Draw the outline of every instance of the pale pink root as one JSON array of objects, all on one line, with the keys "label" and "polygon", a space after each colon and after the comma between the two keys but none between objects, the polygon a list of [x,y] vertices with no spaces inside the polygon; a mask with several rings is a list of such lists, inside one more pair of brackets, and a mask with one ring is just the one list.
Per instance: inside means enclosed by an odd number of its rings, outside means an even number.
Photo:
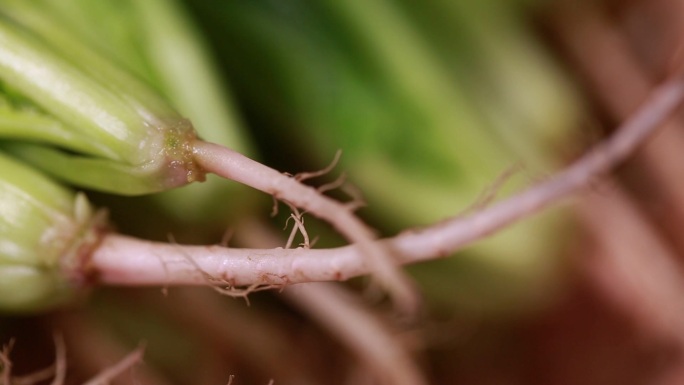
[{"label": "pale pink root", "polygon": [[641,330],[658,340],[676,341],[680,347],[684,347],[684,302],[682,295],[684,291],[684,275],[678,265],[676,254],[625,193],[616,186],[613,186],[607,195],[595,194],[582,201],[577,210],[582,224],[588,229],[596,244],[597,253],[584,261],[584,269],[592,279],[592,283],[599,288],[598,292],[616,306],[626,311],[634,320]]},{"label": "pale pink root", "polygon": [[[684,346],[684,302],[681,297],[684,290],[684,276],[677,262],[678,256],[626,195],[615,186],[605,195],[595,194],[581,202],[578,212],[583,225],[589,230],[596,246],[596,252],[583,260],[582,268],[599,294],[628,317],[630,322],[638,326],[639,341],[663,341],[680,352]],[[660,385],[684,383],[684,368],[681,363],[673,360],[660,366],[651,383]]]},{"label": "pale pink root", "polygon": [[365,309],[361,302],[342,287],[329,283],[312,283],[304,285],[298,285],[285,289],[283,295],[302,309],[326,328],[338,339],[355,353],[366,366],[375,373],[380,383],[384,383],[400,385],[426,385],[427,382],[406,348],[369,310]]},{"label": "pale pink root", "polygon": [[[617,122],[625,119],[644,100],[648,97],[649,93],[657,84],[636,58],[631,44],[609,18],[586,3],[581,7],[570,6],[562,10],[562,17],[555,18],[551,26],[556,31],[562,45],[602,106]],[[634,163],[637,169],[642,168],[642,175],[651,182],[657,184],[658,189],[640,189],[649,194],[649,199],[658,200],[668,207],[668,215],[659,219],[662,229],[667,232],[671,241],[675,243],[680,251],[684,251],[684,238],[679,234],[684,225],[684,200],[680,198],[684,192],[684,151],[684,125],[680,119],[671,119],[663,126],[659,135],[638,153]],[[676,9],[681,9],[684,13],[684,3],[677,1],[678,6],[671,4]]]},{"label": "pale pink root", "polygon": [[12,362],[10,359],[9,355],[13,347],[14,341],[12,340],[1,349],[0,354],[0,363],[2,366],[2,371],[0,377],[0,385],[12,385]]},{"label": "pale pink root", "polygon": [[50,385],[60,385],[64,384],[66,377],[67,366],[66,357],[66,345],[63,336],[60,334],[54,334],[55,352],[55,374],[53,379]]},{"label": "pale pink root", "polygon": [[[311,362],[308,349],[297,349],[291,330],[283,325],[280,318],[270,317],[268,313],[254,307],[245,307],[241,301],[228,301],[207,290],[186,290],[173,291],[172,300],[161,301],[158,311],[161,317],[173,319],[178,325],[193,325],[193,339],[205,346],[207,359],[203,359],[203,378],[213,379],[211,372],[218,371],[223,377],[233,369],[226,367],[224,351],[226,347],[235,354],[239,354],[241,362],[249,366],[258,367],[260,372],[278,379],[279,384],[317,384],[316,376],[317,370],[308,366]],[[204,384],[219,383],[215,381],[204,380]],[[287,352],[287,357],[283,357],[283,352]],[[237,379],[236,384],[244,383]],[[293,367],[299,368],[293,371]]]},{"label": "pale pink root", "polygon": [[[247,286],[259,284],[284,284],[318,281],[342,280],[372,272],[362,257],[366,250],[357,245],[325,250],[307,249],[273,249],[263,250],[222,248],[217,246],[181,246],[144,241],[118,235],[107,235],[92,257],[91,266],[103,284],[142,285],[207,284],[207,273],[229,286]],[[397,258],[396,263],[407,264],[446,256],[468,244],[484,237],[552,204],[561,198],[591,186],[592,181],[608,171],[627,157],[675,111],[684,97],[684,78],[678,77],[660,86],[632,117],[624,123],[614,136],[597,146],[565,170],[519,194],[467,216],[455,218],[421,230],[408,231],[388,240],[370,244],[381,250],[385,248],[393,251]],[[268,174],[255,178],[259,180],[268,179]],[[210,151],[201,157],[216,155]],[[305,189],[306,195],[312,194]]]},{"label": "pale pink root", "polygon": [[[86,373],[95,373],[117,361],[121,357],[125,356],[130,349],[125,344],[99,325],[90,315],[77,313],[61,312],[51,317],[51,327],[64,332],[72,361],[79,371]],[[168,381],[152,368],[148,366],[142,366],[136,369],[135,378],[136,384],[147,385],[169,385]],[[125,383],[125,381],[117,381],[113,383]]]},{"label": "pale pink root", "polygon": [[372,272],[389,292],[400,310],[407,313],[416,313],[420,299],[412,281],[393,261],[388,251],[381,244],[374,242],[375,237],[373,233],[353,212],[351,208],[324,195],[314,188],[305,185],[295,178],[288,176],[225,147],[210,143],[198,141],[194,145],[194,156],[199,165],[207,171],[254,188],[286,202],[328,222],[351,242],[357,244],[367,258]]},{"label": "pale pink root", "polygon": [[[408,344],[402,343],[390,325],[381,323],[377,309],[361,300],[358,296],[342,285],[330,283],[311,283],[303,285],[294,285],[280,291],[280,295],[308,315],[359,359],[354,372],[362,370],[368,381],[379,380],[383,383],[402,385],[419,385],[427,383],[412,356]],[[268,247],[276,247],[282,244],[282,238],[269,226],[251,217],[239,223],[236,238],[237,243],[248,247],[254,245],[264,245]],[[346,383],[358,383],[349,378]]]},{"label": "pale pink root", "polygon": [[82,385],[92,385],[109,384],[113,379],[132,367],[136,364],[142,361],[143,351],[142,347],[137,349],[128,354],[116,364],[102,371],[96,376]]},{"label": "pale pink root", "polygon": [[0,385],[32,385],[45,382],[52,377],[51,385],[63,385],[66,375],[66,349],[63,337],[58,334],[54,335],[55,351],[55,364],[48,367],[23,376],[12,376],[12,364],[9,355],[15,340],[11,340],[8,344],[4,346],[0,352],[0,362],[2,365],[2,371],[0,377]]}]

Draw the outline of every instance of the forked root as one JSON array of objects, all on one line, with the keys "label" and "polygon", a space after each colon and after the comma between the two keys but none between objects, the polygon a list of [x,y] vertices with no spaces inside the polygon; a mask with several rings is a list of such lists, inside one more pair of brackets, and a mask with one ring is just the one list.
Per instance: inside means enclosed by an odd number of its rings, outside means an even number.
[{"label": "forked root", "polygon": [[399,267],[386,248],[381,243],[373,242],[376,238],[371,230],[356,216],[351,208],[324,195],[315,188],[302,184],[298,179],[281,173],[228,148],[214,144],[199,141],[194,144],[195,159],[204,170],[257,189],[328,222],[352,243],[357,245],[368,262],[370,270],[387,290],[400,311],[407,314],[415,314],[419,305],[419,297],[412,281]]},{"label": "forked root", "polygon": [[[202,284],[192,269],[182,268],[170,269],[158,260],[161,254],[166,262],[182,261],[189,257],[203,270],[237,285],[268,284],[272,285],[319,281],[334,281],[379,271],[405,298],[413,298],[414,294],[394,264],[385,257],[386,250],[391,250],[397,257],[396,263],[406,264],[444,257],[475,241],[482,239],[507,226],[557,202],[561,198],[590,187],[595,180],[625,159],[669,118],[684,99],[684,77],[676,77],[658,88],[640,109],[618,129],[614,136],[597,146],[565,170],[519,194],[466,216],[457,217],[421,230],[409,231],[387,240],[373,242],[368,229],[339,204],[276,172],[230,151],[210,144],[198,144],[198,157],[208,170],[220,170],[237,171],[234,179],[286,199],[294,198],[294,203],[335,223],[351,240],[360,239],[360,244],[336,249],[272,249],[266,250],[234,249],[206,246],[182,246],[144,241],[113,234],[106,236],[92,257],[91,263],[102,283],[132,285]],[[362,257],[369,255],[368,251],[373,251],[375,266],[382,264],[388,269],[378,270],[369,268]],[[232,172],[226,172],[225,177],[234,178]],[[282,196],[282,190],[294,195]],[[345,214],[334,218],[335,213]]]}]

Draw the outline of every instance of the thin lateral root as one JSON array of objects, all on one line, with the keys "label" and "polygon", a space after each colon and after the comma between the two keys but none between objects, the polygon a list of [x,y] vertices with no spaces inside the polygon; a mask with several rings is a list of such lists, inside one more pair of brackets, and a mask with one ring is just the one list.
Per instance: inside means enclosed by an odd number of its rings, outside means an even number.
[{"label": "thin lateral root", "polygon": [[[15,340],[11,339],[7,344],[5,344],[0,352],[0,364],[2,364],[2,370],[0,378],[1,385],[32,385],[43,382],[53,377],[52,384],[62,384],[64,381],[64,374],[66,370],[66,364],[64,342],[60,335],[54,335],[56,350],[56,363],[45,368],[29,374],[20,376],[12,376],[12,363],[10,358],[10,354],[15,344]],[[61,373],[59,376],[56,372],[58,366],[60,366]]]},{"label": "thin lateral root", "polygon": [[305,228],[303,216],[297,211],[293,212],[287,220],[292,219],[294,223],[293,227],[287,241],[285,248],[287,249],[291,248],[295,237],[297,233],[301,233],[303,238],[303,243],[299,246],[308,249],[312,246],[311,245],[308,233]]},{"label": "thin lateral root", "polygon": [[59,333],[55,333],[53,337],[55,348],[55,367],[54,378],[50,385],[63,385],[65,381],[66,377],[67,364],[66,353],[66,346],[63,335]]},{"label": "thin lateral root", "polygon": [[144,354],[144,347],[142,345],[127,355],[116,364],[104,370],[94,377],[82,385],[94,385],[109,384],[112,380],[142,361],[142,358]]},{"label": "thin lateral root", "polygon": [[338,164],[341,157],[342,152],[341,150],[337,150],[331,163],[323,169],[319,170],[320,171],[297,173],[299,174],[294,175],[294,179],[300,182],[310,179],[325,175],[331,172]]},{"label": "thin lateral root", "polygon": [[346,183],[347,177],[346,173],[341,173],[335,180],[329,183],[321,185],[317,189],[320,193],[324,193],[330,191],[340,188]]},{"label": "thin lateral root", "polygon": [[50,366],[27,375],[20,376],[16,376],[12,378],[12,385],[34,385],[40,383],[42,383],[47,380],[54,377],[55,373],[55,365],[50,365]]},{"label": "thin lateral root", "polygon": [[465,212],[469,213],[481,210],[490,205],[496,198],[498,194],[506,183],[517,173],[523,169],[523,164],[517,163],[512,166],[507,168],[499,175],[495,179],[491,184],[484,189],[475,201],[470,208],[466,209]]},{"label": "thin lateral root", "polygon": [[13,348],[15,343],[15,339],[11,339],[7,344],[5,344],[0,352],[0,362],[2,365],[2,374],[0,378],[0,381],[2,381],[2,385],[12,385],[12,363],[10,358],[10,354]]}]

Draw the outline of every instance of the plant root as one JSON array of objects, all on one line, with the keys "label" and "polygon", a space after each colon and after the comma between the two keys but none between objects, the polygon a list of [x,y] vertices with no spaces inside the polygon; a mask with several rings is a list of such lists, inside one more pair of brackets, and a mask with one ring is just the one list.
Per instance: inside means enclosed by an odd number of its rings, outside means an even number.
[{"label": "plant root", "polygon": [[583,268],[600,294],[616,307],[622,309],[642,331],[652,336],[656,340],[670,341],[678,345],[678,349],[684,348],[684,334],[680,326],[684,323],[684,303],[681,299],[681,294],[684,290],[684,277],[678,265],[676,253],[644,216],[632,199],[615,185],[609,196],[594,195],[580,203],[577,211],[582,224],[588,229],[596,249],[595,255],[585,261]]},{"label": "plant root", "polygon": [[[57,313],[50,319],[48,327],[63,331],[69,350],[69,355],[73,364],[80,373],[98,373],[131,352],[131,348],[115,334],[108,330],[88,312],[75,311],[77,312],[66,311]],[[142,385],[171,385],[170,381],[161,373],[151,366],[147,365],[142,365],[135,368],[133,381],[120,380],[114,383],[130,383]]]},{"label": "plant root", "polygon": [[142,359],[144,352],[144,347],[141,346],[136,349],[127,355],[116,364],[102,371],[96,376],[82,385],[95,385],[108,384],[113,379],[142,361]]},{"label": "plant root", "polygon": [[[90,262],[102,283],[122,285],[194,285],[206,283],[206,278],[175,266],[181,261],[191,261],[204,272],[211,272],[210,276],[230,282],[231,286],[278,285],[320,281],[337,281],[376,272],[375,265],[367,265],[364,261],[369,244],[365,243],[332,249],[229,249],[212,246],[181,246],[145,241],[115,234],[105,235],[101,245],[94,253]],[[547,180],[538,183],[527,190],[469,215],[457,217],[420,230],[406,231],[390,239],[369,243],[379,250],[391,250],[397,258],[389,265],[415,263],[447,256],[475,241],[482,239],[516,221],[520,220],[556,203],[559,199],[581,191],[589,190],[596,179],[624,160],[671,116],[684,99],[684,77],[679,76],[668,81],[657,89],[651,96],[613,136],[596,146],[577,161]],[[327,202],[318,195],[318,201]],[[287,178],[288,183],[297,183]]]},{"label": "plant root", "polygon": [[[51,377],[53,378],[49,385],[64,385],[66,378],[67,367],[66,350],[66,344],[63,336],[56,332],[53,337],[55,348],[55,363],[46,368],[24,376],[12,376],[11,368],[12,366],[9,356],[15,341],[13,339],[0,350],[0,362],[2,365],[0,380],[1,385],[31,385],[43,382]],[[142,361],[142,357],[144,348],[140,347],[123,358],[120,362],[109,368],[103,371],[95,377],[82,385],[97,385],[108,384],[113,379],[137,363]]]},{"label": "plant root", "polygon": [[[190,272],[195,272],[203,281],[205,286],[208,286],[219,294],[234,298],[243,298],[249,307],[250,302],[248,297],[251,293],[261,291],[276,289],[282,289],[286,284],[268,284],[256,283],[248,285],[237,286],[232,284],[228,281],[220,278],[203,269],[193,257],[184,253],[184,248],[176,243],[171,236],[170,242],[180,248],[180,255],[184,256],[184,262],[191,266]],[[164,271],[169,272],[168,263],[175,263],[180,261],[162,261],[164,267]],[[226,249],[225,245],[220,247]],[[174,281],[171,277],[169,281]]]},{"label": "plant root", "polygon": [[331,283],[310,283],[288,287],[283,293],[286,298],[319,322],[321,326],[325,328],[338,340],[345,345],[358,356],[359,360],[370,368],[381,383],[389,383],[399,385],[424,385],[428,383],[407,350],[375,316],[361,302],[342,287]]},{"label": "plant root", "polygon": [[318,177],[323,176],[331,172],[338,164],[341,157],[342,151],[338,150],[335,155],[331,163],[323,169],[317,171],[311,172],[304,172],[294,175],[295,180],[301,182],[310,179]]},{"label": "plant root", "polygon": [[42,383],[53,377],[55,374],[55,367],[56,366],[52,365],[45,368],[30,374],[22,376],[16,376],[12,378],[12,385],[33,385]]},{"label": "plant root", "polygon": [[299,246],[308,249],[312,246],[311,245],[308,233],[305,228],[304,225],[303,215],[299,211],[295,209],[288,219],[292,219],[294,223],[292,230],[286,244],[285,248],[287,249],[291,248],[295,237],[297,233],[301,233],[303,239],[303,243]]},{"label": "plant root", "polygon": [[[302,209],[330,223],[337,231],[359,247],[368,262],[370,271],[378,279],[388,292],[399,312],[406,314],[416,314],[420,301],[418,293],[412,280],[399,268],[387,249],[381,243],[373,242],[376,238],[371,230],[347,206],[324,195],[312,187],[304,185],[296,178],[285,175],[232,150],[218,145],[199,141],[194,144],[194,158],[204,170],[257,189],[284,201],[288,204]],[[322,172],[328,172],[324,170],[320,172],[310,173],[309,177],[316,176]]]},{"label": "plant root", "polygon": [[497,196],[507,182],[517,173],[523,169],[523,164],[517,163],[506,169],[488,186],[482,191],[470,208],[466,209],[464,213],[470,213],[482,210],[494,202]]},{"label": "plant root", "polygon": [[[553,13],[563,17],[551,17],[548,27],[560,44],[561,48],[572,62],[578,73],[596,97],[599,106],[615,121],[622,121],[644,100],[648,98],[650,92],[657,84],[657,80],[667,68],[661,68],[656,74],[644,67],[630,40],[620,32],[622,27],[600,11],[597,3],[583,3],[581,7],[560,6],[560,1]],[[631,191],[639,191],[648,195],[640,203],[645,209],[649,205],[644,202],[657,201],[668,208],[667,214],[654,219],[680,253],[684,252],[684,239],[681,235],[681,230],[684,225],[684,200],[680,199],[684,191],[684,179],[680,178],[684,171],[684,155],[681,150],[684,146],[684,125],[681,119],[670,119],[665,125],[658,136],[647,146],[641,150],[630,166],[636,175],[626,181]],[[674,29],[663,27],[659,32],[664,34],[673,33]],[[663,40],[681,43],[681,36],[677,36],[676,40]],[[677,6],[677,11],[672,15],[679,15],[682,6]],[[656,184],[658,188],[650,188]]]},{"label": "plant root", "polygon": [[2,366],[2,370],[0,378],[0,381],[2,381],[2,385],[12,385],[12,378],[11,374],[12,370],[12,363],[9,357],[15,342],[12,338],[7,344],[5,344],[0,352],[0,363]]},{"label": "plant root", "polygon": [[67,363],[66,358],[66,346],[63,335],[56,333],[53,338],[55,346],[55,372],[53,382],[52,380],[51,385],[63,385],[66,378]]},{"label": "plant root", "polygon": [[52,377],[51,385],[63,385],[66,377],[66,350],[63,337],[58,333],[53,336],[55,347],[55,364],[33,373],[23,376],[12,376],[12,362],[10,358],[11,351],[15,344],[15,340],[11,340],[4,346],[0,352],[0,362],[2,370],[0,378],[1,385],[32,385],[46,380]]}]

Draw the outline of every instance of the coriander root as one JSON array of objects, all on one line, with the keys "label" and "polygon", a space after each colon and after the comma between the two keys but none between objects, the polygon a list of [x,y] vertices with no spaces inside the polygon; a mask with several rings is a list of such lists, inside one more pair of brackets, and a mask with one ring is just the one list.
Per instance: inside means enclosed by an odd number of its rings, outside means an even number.
[{"label": "coriander root", "polygon": [[270,194],[329,222],[350,241],[359,245],[373,271],[401,310],[411,313],[417,307],[418,297],[409,278],[393,264],[387,250],[375,243],[372,231],[358,219],[350,208],[325,196],[315,189],[225,147],[201,141],[192,125],[151,88],[86,45],[75,42],[66,49],[41,28],[23,17],[18,10],[0,18],[0,83],[37,107],[39,119],[28,119],[35,109],[15,107],[11,110],[12,115],[34,130],[14,129],[12,124],[0,125],[0,143],[4,150],[61,180],[81,187],[127,195],[147,194],[166,190],[203,180],[205,171],[245,184]]},{"label": "coriander root", "polygon": [[[523,192],[467,216],[457,217],[423,229],[407,231],[392,238],[363,245],[354,245],[333,249],[236,249],[213,246],[188,246],[172,245],[139,240],[116,234],[107,235],[92,257],[91,265],[102,283],[120,285],[199,285],[207,283],[205,274],[209,274],[229,286],[282,285],[306,282],[340,280],[371,273],[371,266],[364,263],[363,255],[369,246],[392,250],[398,264],[406,264],[444,257],[467,245],[553,204],[560,199],[590,186],[593,181],[625,159],[676,110],[684,98],[684,76],[672,79],[656,89],[650,98],[619,128],[614,136],[601,143],[563,171]],[[210,150],[202,155],[204,167],[218,169],[223,166],[225,157],[212,156]],[[260,187],[276,194],[284,186],[278,182]],[[231,165],[248,171],[250,163]],[[311,193],[302,190],[303,195]],[[329,204],[325,199],[321,204]]]},{"label": "coriander root", "polygon": [[288,176],[225,147],[209,143],[199,141],[194,143],[194,158],[204,170],[257,189],[304,210],[332,224],[338,232],[357,245],[368,261],[370,269],[385,287],[389,289],[399,307],[408,312],[413,312],[417,307],[418,299],[412,283],[393,263],[383,245],[372,241],[375,237],[370,229],[356,216],[351,208],[324,195],[314,188],[305,185],[295,178]]}]

